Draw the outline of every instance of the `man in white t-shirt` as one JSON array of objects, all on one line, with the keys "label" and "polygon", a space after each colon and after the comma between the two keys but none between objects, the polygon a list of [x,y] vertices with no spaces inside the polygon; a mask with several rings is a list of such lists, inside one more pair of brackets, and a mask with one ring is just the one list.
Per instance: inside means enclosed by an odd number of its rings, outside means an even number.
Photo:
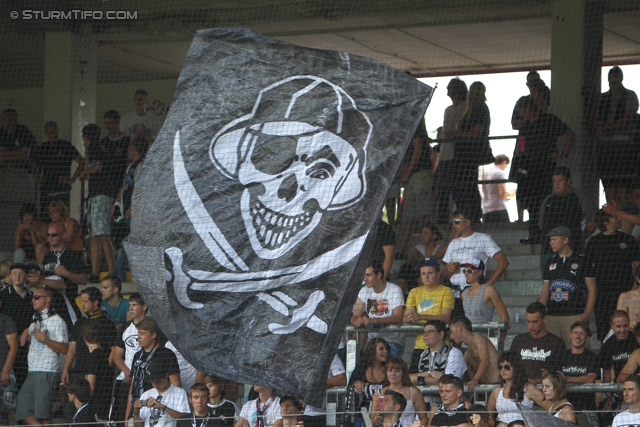
[{"label": "man in white t-shirt", "polygon": [[180,370],[180,376],[181,386],[188,395],[192,385],[196,383],[197,371],[194,366],[189,363],[182,355],[176,347],[169,340],[165,345],[165,347],[172,351],[176,356]]},{"label": "man in white t-shirt", "polygon": [[247,402],[243,406],[240,413],[240,417],[234,427],[253,427],[257,424],[261,427],[272,427],[275,421],[282,419],[280,408],[280,398],[276,396],[274,390],[268,387],[259,385],[254,385],[254,389],[258,394],[258,398]]},{"label": "man in white t-shirt", "polygon": [[148,372],[147,379],[150,381],[153,388],[143,392],[139,399],[134,402],[133,406],[134,420],[136,427],[141,427],[144,420],[144,427],[156,426],[157,427],[176,427],[178,419],[190,413],[190,409],[187,394],[183,389],[174,385],[170,382],[168,372],[163,364],[150,363],[147,368]]},{"label": "man in white t-shirt", "polygon": [[458,210],[453,213],[452,228],[461,237],[452,240],[442,261],[446,263],[445,274],[453,285],[454,295],[456,299],[456,310],[454,310],[454,318],[458,314],[458,310],[461,309],[460,294],[463,290],[470,286],[467,282],[460,266],[463,264],[468,263],[474,258],[480,259],[486,265],[489,258],[494,258],[498,264],[491,277],[485,282],[493,286],[497,280],[507,268],[509,263],[501,249],[488,234],[476,232],[472,229],[471,221],[464,211]]},{"label": "man in white t-shirt", "polygon": [[611,427],[634,427],[640,425],[640,376],[636,375],[631,375],[626,378],[624,384],[624,389],[623,394],[625,403],[629,405],[629,408],[615,416]]},{"label": "man in white t-shirt", "polygon": [[148,102],[147,92],[143,89],[140,89],[135,92],[133,100],[135,106],[135,110],[122,116],[120,123],[120,131],[127,136],[131,136],[140,133],[148,138],[153,143],[161,128],[161,124],[159,118],[154,114],[150,113],[145,109]]},{"label": "man in white t-shirt", "polygon": [[[508,197],[505,183],[482,184],[483,197],[482,206],[484,223],[506,223],[510,222],[509,217],[505,203]],[[503,154],[495,156],[494,167],[485,169],[483,176],[483,180],[506,180],[508,177],[506,171],[509,162],[509,158]]]},{"label": "man in white t-shirt", "polygon": [[[397,285],[383,280],[384,273],[382,265],[379,261],[372,261],[365,271],[364,280],[366,286],[360,290],[351,320],[352,324],[359,328],[371,325],[389,325],[402,323],[404,304],[404,296],[401,288]],[[400,333],[368,333],[369,340],[379,337],[384,338],[391,347],[391,357],[401,358],[404,350],[404,335]]]}]

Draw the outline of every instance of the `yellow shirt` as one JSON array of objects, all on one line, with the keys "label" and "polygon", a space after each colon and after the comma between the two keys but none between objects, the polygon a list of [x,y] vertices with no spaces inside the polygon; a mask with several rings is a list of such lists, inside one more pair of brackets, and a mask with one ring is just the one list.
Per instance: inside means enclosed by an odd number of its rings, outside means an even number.
[{"label": "yellow shirt", "polygon": [[[442,285],[438,285],[434,290],[428,289],[424,286],[412,289],[407,297],[406,307],[415,307],[417,314],[424,315],[442,315],[442,308],[449,308],[453,311],[455,302],[454,295],[452,289]],[[426,349],[427,347],[424,341],[422,331],[416,337],[415,349]],[[417,322],[424,325],[426,320],[422,320]]]}]

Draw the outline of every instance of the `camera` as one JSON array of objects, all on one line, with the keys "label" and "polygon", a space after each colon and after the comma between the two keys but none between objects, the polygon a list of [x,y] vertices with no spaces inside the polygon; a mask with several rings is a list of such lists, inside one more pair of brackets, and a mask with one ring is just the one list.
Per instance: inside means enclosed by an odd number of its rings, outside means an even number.
[{"label": "camera", "polygon": [[141,403],[143,407],[147,407],[148,405],[148,399],[143,399],[145,400],[141,400]]}]

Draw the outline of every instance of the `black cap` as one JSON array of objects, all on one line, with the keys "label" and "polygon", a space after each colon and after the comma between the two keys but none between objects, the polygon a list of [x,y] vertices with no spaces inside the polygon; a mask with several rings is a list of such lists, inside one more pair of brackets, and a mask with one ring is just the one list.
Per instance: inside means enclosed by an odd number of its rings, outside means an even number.
[{"label": "black cap", "polygon": [[11,271],[15,269],[20,269],[27,273],[28,269],[27,271],[25,264],[19,263],[15,263],[11,265],[9,271]]}]

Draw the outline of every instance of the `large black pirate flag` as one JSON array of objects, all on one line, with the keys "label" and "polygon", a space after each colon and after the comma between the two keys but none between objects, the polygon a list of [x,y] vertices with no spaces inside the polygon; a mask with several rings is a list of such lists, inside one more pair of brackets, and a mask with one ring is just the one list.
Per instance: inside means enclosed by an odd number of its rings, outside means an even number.
[{"label": "large black pirate flag", "polygon": [[199,31],[190,46],[165,125],[151,149],[135,186],[131,233],[125,245],[135,282],[163,331],[189,362],[202,371],[241,382],[262,384],[303,397],[309,403],[321,407],[328,369],[352,310],[367,259],[367,240],[401,160],[430,99],[433,90],[410,76],[377,61],[340,52],[311,49],[282,43],[247,30],[219,29]]}]

